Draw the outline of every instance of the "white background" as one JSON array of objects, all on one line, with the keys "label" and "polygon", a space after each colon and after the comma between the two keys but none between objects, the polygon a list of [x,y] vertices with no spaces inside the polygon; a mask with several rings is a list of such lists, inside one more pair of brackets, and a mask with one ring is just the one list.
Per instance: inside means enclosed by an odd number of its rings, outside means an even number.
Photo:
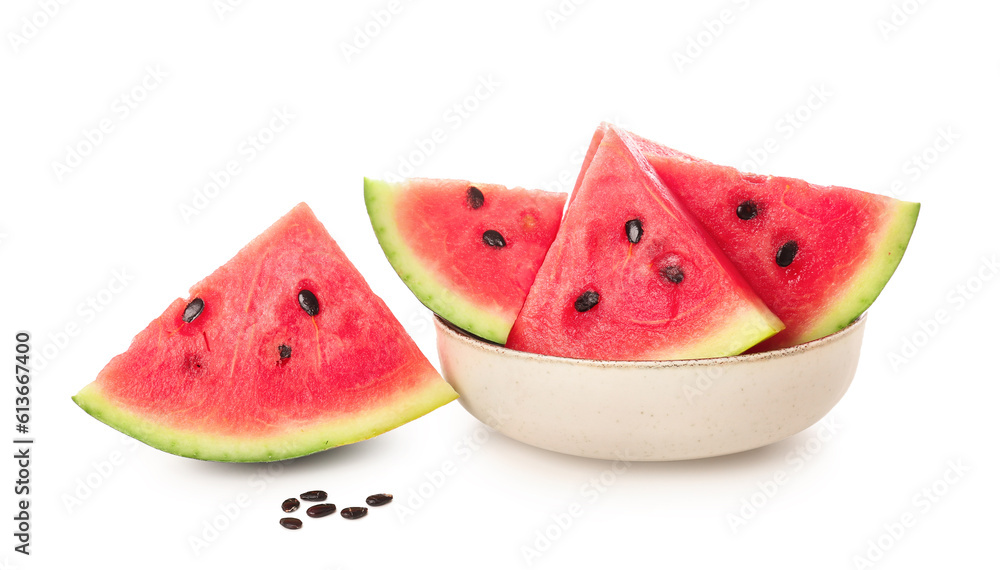
[{"label": "white background", "polygon": [[[996,172],[1000,58],[996,2],[911,0],[648,2],[610,0],[483,3],[402,0],[387,24],[370,23],[389,2],[243,2],[220,14],[221,2],[71,2],[45,17],[42,0],[10,0],[0,9],[0,186],[1,352],[13,353],[15,331],[31,330],[36,356],[53,355],[33,379],[32,556],[14,553],[13,521],[0,526],[6,568],[275,567],[492,567],[831,568],[880,568],[995,567],[998,501],[996,319],[999,315],[996,272],[986,261],[1000,253]],[[415,174],[569,190],[594,126],[610,119],[641,134],[709,160],[741,166],[755,153],[761,171],[865,189],[923,203],[907,256],[870,313],[862,358],[853,387],[830,415],[836,434],[822,443],[818,426],[770,447],[729,457],[674,463],[634,464],[614,475],[611,463],[551,454],[490,433],[456,402],[376,439],[274,466],[203,463],[135,444],[88,416],[69,399],[153,317],[296,203],[306,201],[436,364],[430,316],[396,277],[373,236],[362,201],[362,178],[398,171],[402,157],[416,157]],[[338,505],[360,504],[370,492],[393,492],[397,501],[359,521],[307,519],[305,529],[292,533],[277,526],[282,499],[313,488],[327,489]],[[188,220],[180,213],[231,159],[241,172]],[[252,160],[239,150],[266,127],[276,108],[295,116]],[[0,469],[0,504],[13,513],[15,465],[9,458]],[[13,382],[0,404],[0,432],[13,435]],[[552,526],[575,502],[583,509],[564,531]],[[780,470],[788,477],[771,496],[756,495]],[[908,513],[916,518],[897,539],[885,531]],[[102,123],[109,130],[92,149],[83,140]],[[67,146],[87,154],[66,174]],[[126,274],[124,291],[105,291],[116,272]],[[931,503],[913,499],[927,487],[943,494]],[[432,150],[422,143],[436,128],[446,135]],[[100,312],[87,312],[87,298],[99,299]],[[343,45],[366,44],[348,58]]]}]

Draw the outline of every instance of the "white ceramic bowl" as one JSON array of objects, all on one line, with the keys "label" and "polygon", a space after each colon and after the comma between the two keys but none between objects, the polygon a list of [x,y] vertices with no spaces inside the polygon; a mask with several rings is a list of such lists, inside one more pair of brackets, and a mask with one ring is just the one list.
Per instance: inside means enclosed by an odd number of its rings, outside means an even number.
[{"label": "white ceramic bowl", "polygon": [[864,314],[845,329],[818,340],[777,351],[720,358],[677,361],[626,362],[586,360],[538,355],[509,349],[477,339],[435,317],[438,349],[444,377],[460,395],[459,401],[476,418],[509,437],[545,449],[583,457],[643,461],[692,459],[735,453],[771,444],[804,430],[825,416],[845,393],[854,376],[858,363],[865,321]]}]

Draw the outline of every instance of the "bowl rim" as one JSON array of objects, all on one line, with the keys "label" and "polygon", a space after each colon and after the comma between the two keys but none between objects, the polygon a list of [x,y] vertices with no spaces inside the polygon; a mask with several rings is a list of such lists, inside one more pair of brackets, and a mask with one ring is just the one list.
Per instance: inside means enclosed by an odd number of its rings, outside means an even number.
[{"label": "bowl rim", "polygon": [[508,357],[556,364],[557,363],[604,368],[654,369],[676,367],[720,366],[730,364],[765,361],[805,353],[837,341],[863,326],[867,317],[867,312],[860,315],[843,328],[829,335],[808,342],[770,351],[729,356],[680,360],[645,360],[635,361],[583,359],[539,354],[515,350],[476,337],[444,319],[437,314],[433,314],[436,328],[448,336],[474,348]]}]

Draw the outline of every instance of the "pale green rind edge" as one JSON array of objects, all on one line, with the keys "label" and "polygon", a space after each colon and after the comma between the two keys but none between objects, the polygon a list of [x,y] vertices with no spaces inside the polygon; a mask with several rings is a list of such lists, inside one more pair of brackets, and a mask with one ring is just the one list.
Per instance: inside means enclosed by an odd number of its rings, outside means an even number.
[{"label": "pale green rind edge", "polygon": [[872,248],[872,255],[868,263],[854,275],[849,285],[842,289],[844,296],[843,300],[832,305],[828,311],[806,332],[797,339],[793,339],[794,344],[810,341],[826,336],[844,328],[869,308],[881,292],[897,268],[906,250],[917,220],[920,208],[920,203],[901,201],[897,201],[895,211],[881,239],[875,237],[875,244]]},{"label": "pale green rind edge", "polygon": [[484,339],[504,345],[514,323],[471,303],[454,292],[438,280],[417,258],[398,231],[395,216],[396,198],[403,185],[364,178],[364,192],[366,207],[373,229],[386,257],[395,271],[419,301],[432,311],[456,326]]},{"label": "pale green rind edge", "polygon": [[659,360],[683,360],[729,356],[741,354],[751,347],[783,330],[784,326],[767,308],[762,311],[755,307],[750,307],[740,316],[732,319],[721,329],[716,330],[710,337],[701,341],[674,348],[669,352],[653,355]]},{"label": "pale green rind edge", "polygon": [[176,455],[198,459],[225,462],[265,462],[294,458],[374,437],[424,415],[458,397],[457,393],[431,368],[415,389],[407,390],[395,394],[390,402],[382,404],[376,409],[361,411],[317,424],[304,424],[297,430],[290,430],[279,435],[260,438],[244,438],[213,435],[195,431],[185,431],[150,420],[123,408],[106,397],[96,382],[85,387],[73,398],[74,402],[90,415],[113,428],[153,447]]}]

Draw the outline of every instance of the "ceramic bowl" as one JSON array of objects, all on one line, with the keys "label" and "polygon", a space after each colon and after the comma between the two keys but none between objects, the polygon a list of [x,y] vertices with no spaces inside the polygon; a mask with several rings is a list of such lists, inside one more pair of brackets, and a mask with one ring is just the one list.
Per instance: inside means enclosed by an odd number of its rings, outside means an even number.
[{"label": "ceramic bowl", "polygon": [[682,460],[730,454],[771,444],[808,428],[829,412],[849,388],[858,364],[866,316],[862,315],[845,329],[821,339],[775,351],[709,359],[634,362],[586,360],[539,355],[512,350],[475,338],[435,316],[437,343],[443,375],[460,395],[459,401],[475,418],[511,438],[541,448],[582,457],[636,461]]}]

